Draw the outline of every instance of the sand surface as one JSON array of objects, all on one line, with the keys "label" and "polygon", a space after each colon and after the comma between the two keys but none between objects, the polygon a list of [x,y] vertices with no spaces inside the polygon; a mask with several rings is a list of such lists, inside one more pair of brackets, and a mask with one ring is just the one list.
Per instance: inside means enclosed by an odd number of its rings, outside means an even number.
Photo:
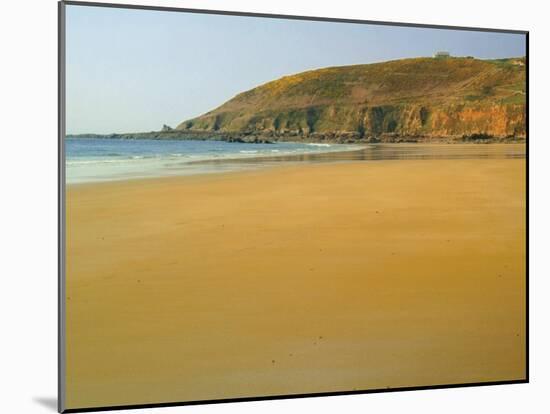
[{"label": "sand surface", "polygon": [[70,186],[67,191],[67,408],[286,394],[520,379],[525,377],[525,159],[355,162],[278,167],[259,171]]}]

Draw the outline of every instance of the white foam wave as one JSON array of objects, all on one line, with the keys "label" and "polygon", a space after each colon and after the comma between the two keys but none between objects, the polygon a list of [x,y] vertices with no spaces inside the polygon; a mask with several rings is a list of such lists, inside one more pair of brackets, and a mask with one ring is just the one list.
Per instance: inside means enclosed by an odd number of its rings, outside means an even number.
[{"label": "white foam wave", "polygon": [[322,147],[330,147],[333,145],[326,143],[308,143],[307,145],[311,146]]}]

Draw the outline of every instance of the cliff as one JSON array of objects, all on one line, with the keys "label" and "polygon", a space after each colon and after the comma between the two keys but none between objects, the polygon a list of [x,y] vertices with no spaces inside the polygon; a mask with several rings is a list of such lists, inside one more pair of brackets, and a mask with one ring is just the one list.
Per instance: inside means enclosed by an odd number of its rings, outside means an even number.
[{"label": "cliff", "polygon": [[391,141],[411,140],[416,141],[429,141],[455,139],[504,139],[521,140],[526,137],[526,72],[524,58],[485,60],[470,58],[414,58],[371,64],[323,68],[281,78],[239,94],[219,107],[199,117],[184,121],[175,129],[173,133],[194,135],[213,134],[236,139],[240,137],[266,137],[272,140]]}]

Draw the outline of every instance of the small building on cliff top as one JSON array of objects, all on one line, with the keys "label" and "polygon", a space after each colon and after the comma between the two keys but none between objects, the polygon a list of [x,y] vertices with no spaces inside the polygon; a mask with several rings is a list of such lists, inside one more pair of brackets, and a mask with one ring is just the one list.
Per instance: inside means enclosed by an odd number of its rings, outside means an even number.
[{"label": "small building on cliff top", "polygon": [[450,57],[450,53],[446,51],[437,51],[434,55],[433,57],[437,59],[445,59]]}]

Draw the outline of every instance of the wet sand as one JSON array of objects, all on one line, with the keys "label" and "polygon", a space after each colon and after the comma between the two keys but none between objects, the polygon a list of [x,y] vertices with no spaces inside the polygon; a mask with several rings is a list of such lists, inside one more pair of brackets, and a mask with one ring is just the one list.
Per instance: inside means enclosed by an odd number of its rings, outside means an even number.
[{"label": "wet sand", "polygon": [[68,186],[67,195],[67,408],[72,408],[414,386],[521,379],[525,378],[525,159],[458,159],[454,160],[408,160],[281,166],[254,171]]}]

